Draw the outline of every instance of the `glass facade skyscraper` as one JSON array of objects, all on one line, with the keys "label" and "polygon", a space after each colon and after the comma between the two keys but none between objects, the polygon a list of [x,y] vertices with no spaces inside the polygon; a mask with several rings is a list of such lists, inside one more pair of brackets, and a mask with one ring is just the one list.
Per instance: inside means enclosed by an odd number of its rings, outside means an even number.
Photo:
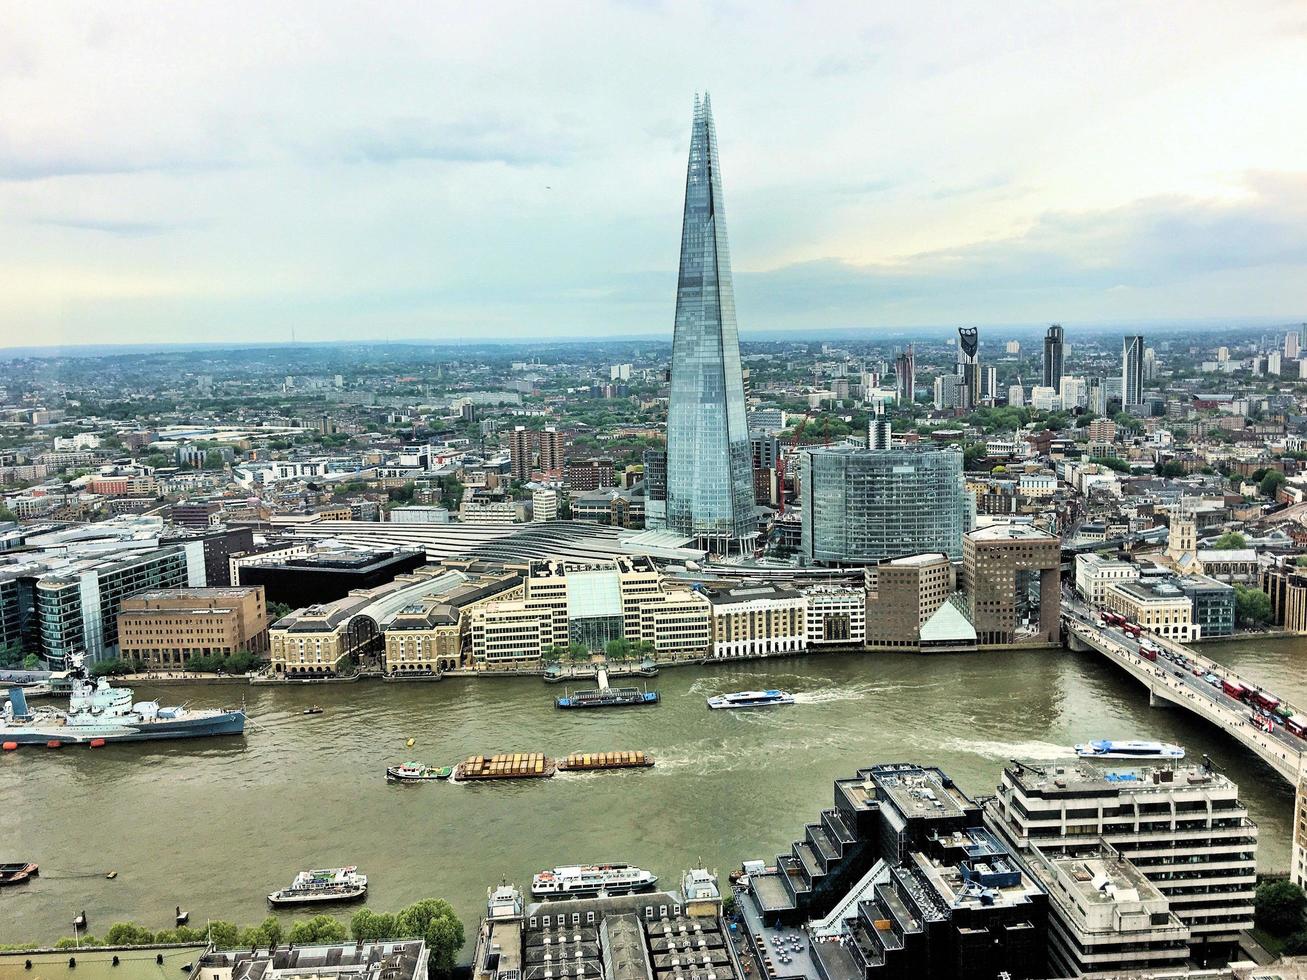
[{"label": "glass facade skyscraper", "polygon": [[807,449],[801,454],[802,552],[808,561],[818,564],[865,564],[916,554],[941,552],[958,561],[962,556],[962,538],[973,522],[973,503],[965,489],[962,451],[955,447],[942,448],[909,446],[880,450],[866,450],[847,445]]},{"label": "glass facade skyscraper", "polygon": [[750,450],[716,134],[708,95],[701,101],[696,97],[687,173],[673,343],[668,423],[666,528],[693,538],[714,552],[723,553],[747,547],[757,531]]}]

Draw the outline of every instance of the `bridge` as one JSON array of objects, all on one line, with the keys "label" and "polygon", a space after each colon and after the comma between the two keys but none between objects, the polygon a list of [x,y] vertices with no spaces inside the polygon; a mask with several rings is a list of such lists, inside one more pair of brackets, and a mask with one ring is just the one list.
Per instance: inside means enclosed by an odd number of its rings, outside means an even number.
[{"label": "bridge", "polygon": [[1196,714],[1248,748],[1296,789],[1307,754],[1307,742],[1287,731],[1278,721],[1270,733],[1254,725],[1252,707],[1204,680],[1203,675],[1211,674],[1226,680],[1239,681],[1251,689],[1259,686],[1186,646],[1158,637],[1149,637],[1162,653],[1155,662],[1139,654],[1139,641],[1117,628],[1100,626],[1094,612],[1076,597],[1064,596],[1062,608],[1068,646],[1075,651],[1095,651],[1126,671],[1148,689],[1150,706],[1177,706]]}]

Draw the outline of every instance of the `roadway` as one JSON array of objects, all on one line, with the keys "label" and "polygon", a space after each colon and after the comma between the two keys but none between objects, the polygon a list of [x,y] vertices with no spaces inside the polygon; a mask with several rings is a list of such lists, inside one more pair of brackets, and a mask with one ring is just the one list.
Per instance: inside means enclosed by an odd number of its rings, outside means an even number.
[{"label": "roadway", "polygon": [[[1237,680],[1252,689],[1259,686],[1188,647],[1150,635],[1161,651],[1156,662],[1139,655],[1140,642],[1118,628],[1101,626],[1096,613],[1076,595],[1064,593],[1062,611],[1072,632],[1086,645],[1106,655],[1146,685],[1152,698],[1184,707],[1214,724],[1252,750],[1265,762],[1296,787],[1307,750],[1307,743],[1285,729],[1277,717],[1273,731],[1267,732],[1255,726],[1253,708],[1203,679],[1208,673],[1222,679]],[[1287,702],[1283,702],[1291,711],[1300,711]]]}]

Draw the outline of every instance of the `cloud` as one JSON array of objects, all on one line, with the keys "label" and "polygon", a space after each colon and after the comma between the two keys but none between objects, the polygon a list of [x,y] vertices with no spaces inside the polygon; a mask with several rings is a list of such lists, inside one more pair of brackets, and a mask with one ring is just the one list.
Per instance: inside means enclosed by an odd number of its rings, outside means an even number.
[{"label": "cloud", "polygon": [[575,151],[575,139],[558,125],[542,131],[496,119],[479,118],[442,122],[411,117],[392,119],[383,124],[346,133],[339,138],[335,150],[347,162],[388,163],[422,160],[452,163],[499,163],[509,166],[557,165],[566,161]]}]

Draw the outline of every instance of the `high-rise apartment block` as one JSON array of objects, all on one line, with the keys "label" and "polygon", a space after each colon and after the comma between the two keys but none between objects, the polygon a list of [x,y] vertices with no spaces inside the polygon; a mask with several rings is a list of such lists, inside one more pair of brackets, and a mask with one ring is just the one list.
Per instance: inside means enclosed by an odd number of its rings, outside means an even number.
[{"label": "high-rise apartment block", "polygon": [[517,425],[508,435],[510,458],[510,472],[514,479],[523,482],[530,481],[537,469],[549,476],[560,476],[566,464],[564,435],[552,426],[542,430],[533,430]]},{"label": "high-rise apartment block", "polygon": [[899,404],[910,406],[915,400],[915,355],[910,344],[895,360],[896,382],[896,399]]}]

